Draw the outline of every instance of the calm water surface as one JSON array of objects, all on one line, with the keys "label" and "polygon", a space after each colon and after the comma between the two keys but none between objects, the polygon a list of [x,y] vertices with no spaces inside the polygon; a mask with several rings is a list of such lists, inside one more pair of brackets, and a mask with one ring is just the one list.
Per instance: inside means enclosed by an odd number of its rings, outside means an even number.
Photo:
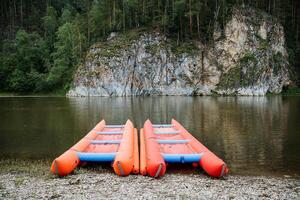
[{"label": "calm water surface", "polygon": [[132,120],[136,127],[140,128],[145,120],[149,118],[155,123],[169,123],[171,118],[175,118],[180,122],[197,138],[210,149],[228,163],[232,173],[238,174],[279,175],[287,174],[295,176],[300,176],[300,97],[292,97],[275,96],[271,97],[155,97],[133,98],[75,98],[53,97],[28,97],[0,98],[0,158],[40,159],[41,158],[52,159],[63,152],[82,137],[102,119],[106,119],[108,124],[117,124],[124,123],[128,118]]}]

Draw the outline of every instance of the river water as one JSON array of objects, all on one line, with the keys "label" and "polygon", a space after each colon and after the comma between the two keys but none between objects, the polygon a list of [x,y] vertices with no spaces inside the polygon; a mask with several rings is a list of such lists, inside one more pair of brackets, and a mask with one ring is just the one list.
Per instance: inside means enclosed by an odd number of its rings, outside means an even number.
[{"label": "river water", "polygon": [[229,166],[230,172],[234,174],[257,175],[285,175],[300,176],[300,96],[271,96],[269,97],[136,97],[123,98],[119,97],[66,98],[62,97],[0,97],[0,158],[5,159],[9,158],[28,159],[52,159],[65,151],[82,137],[102,119],[106,120],[107,124],[116,124],[125,123],[126,119],[131,119],[137,128],[141,128],[145,120],[149,118],[154,123],[169,123],[171,118],[175,118],[191,133],[212,151],[224,160]]}]

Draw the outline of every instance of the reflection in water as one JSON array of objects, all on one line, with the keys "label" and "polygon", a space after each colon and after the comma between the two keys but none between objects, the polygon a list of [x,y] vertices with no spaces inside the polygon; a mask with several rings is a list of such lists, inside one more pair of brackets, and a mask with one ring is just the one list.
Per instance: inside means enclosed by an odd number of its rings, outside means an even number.
[{"label": "reflection in water", "polygon": [[128,98],[99,98],[95,97],[89,98],[0,98],[0,110],[1,114],[0,127],[0,157],[52,158],[60,154],[81,138],[101,119],[106,119],[107,123],[114,124],[124,123],[128,118],[132,120],[137,128],[141,128],[145,120],[149,118],[155,123],[169,123],[171,118],[175,118],[180,122],[197,138],[228,163],[232,172],[245,174],[286,173],[291,174],[300,173],[300,162],[299,158],[300,146],[300,135],[297,133],[300,113],[300,97],[287,97],[275,96],[273,97],[150,97]]}]

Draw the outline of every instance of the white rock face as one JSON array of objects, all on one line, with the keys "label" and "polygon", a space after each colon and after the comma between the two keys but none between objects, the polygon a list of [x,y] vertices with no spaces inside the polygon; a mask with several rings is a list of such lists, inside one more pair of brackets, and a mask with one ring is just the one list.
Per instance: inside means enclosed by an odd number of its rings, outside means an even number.
[{"label": "white rock face", "polygon": [[[283,26],[272,21],[270,17],[262,15],[251,9],[235,10],[231,19],[225,26],[223,38],[220,34],[220,29],[216,29],[214,45],[207,46],[194,42],[195,51],[189,52],[176,52],[169,39],[157,32],[147,33],[142,33],[128,44],[118,35],[111,41],[101,44],[97,44],[90,48],[84,65],[78,68],[74,81],[74,87],[68,92],[67,96],[124,96],[147,95],[209,95],[213,94],[228,95],[264,95],[268,92],[275,93],[280,93],[283,86],[289,84],[287,53],[285,46]],[[253,19],[257,19],[257,23],[253,23]]]},{"label": "white rock face", "polygon": [[267,38],[267,26],[265,20],[260,27],[259,32],[258,30],[258,34],[262,39],[266,40]]}]

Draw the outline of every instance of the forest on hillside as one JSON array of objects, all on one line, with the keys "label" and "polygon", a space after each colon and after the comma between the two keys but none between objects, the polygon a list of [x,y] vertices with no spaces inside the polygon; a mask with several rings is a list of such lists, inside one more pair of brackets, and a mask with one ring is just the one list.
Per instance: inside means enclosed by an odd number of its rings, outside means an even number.
[{"label": "forest on hillside", "polygon": [[245,7],[247,6],[259,9],[274,16],[284,26],[287,46],[291,68],[299,72],[300,54],[300,33],[299,29],[300,21],[300,0],[0,0],[0,48],[0,92],[32,93],[44,93],[56,91],[66,91],[70,86],[75,68],[81,63],[87,49],[96,42],[104,40],[112,31],[121,32],[144,28],[145,30],[156,29],[175,39],[179,44],[192,40],[198,40],[208,44],[212,39],[214,27],[217,23],[223,28],[230,15],[233,8],[239,6]]}]

